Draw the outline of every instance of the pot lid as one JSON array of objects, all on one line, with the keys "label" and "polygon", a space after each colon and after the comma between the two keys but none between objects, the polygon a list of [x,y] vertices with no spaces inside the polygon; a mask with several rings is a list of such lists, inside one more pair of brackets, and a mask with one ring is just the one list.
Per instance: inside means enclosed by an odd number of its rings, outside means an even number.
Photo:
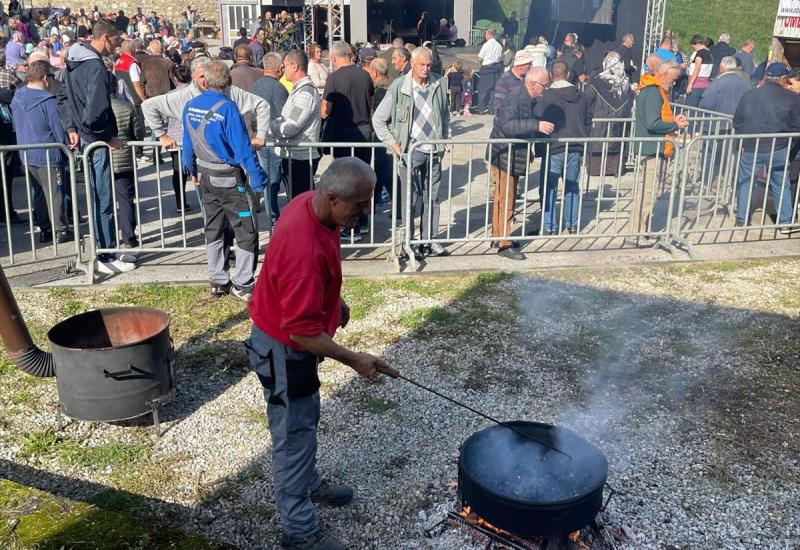
[{"label": "pot lid", "polygon": [[561,450],[569,456],[550,449],[540,443],[524,437],[500,425],[491,426],[470,436],[462,446],[460,460],[462,474],[486,491],[499,497],[530,505],[550,505],[569,502],[580,498],[603,486],[607,477],[608,464],[603,452],[571,430],[546,424],[527,422],[509,422],[513,427]]}]

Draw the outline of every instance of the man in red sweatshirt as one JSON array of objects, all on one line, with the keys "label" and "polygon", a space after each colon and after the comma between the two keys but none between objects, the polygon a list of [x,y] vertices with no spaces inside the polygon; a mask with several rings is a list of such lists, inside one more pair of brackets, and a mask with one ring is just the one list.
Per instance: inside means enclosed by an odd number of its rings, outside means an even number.
[{"label": "man in red sweatshirt", "polygon": [[389,368],[387,361],[369,354],[355,352],[334,343],[336,328],[347,326],[350,310],[340,295],[342,281],[340,247],[340,228],[351,229],[357,225],[359,214],[368,214],[376,179],[375,173],[368,164],[355,157],[343,157],[335,160],[322,175],[316,190],[302,193],[289,203],[275,227],[249,307],[253,325],[250,338],[245,343],[250,359],[263,386],[272,441],[274,493],[282,521],[283,536],[281,543],[284,548],[337,550],[345,546],[320,530],[313,502],[342,507],[351,501],[354,492],[349,487],[333,485],[322,479],[316,469],[317,429],[320,411],[318,364],[322,358],[331,358],[353,368],[359,375],[370,378]]}]

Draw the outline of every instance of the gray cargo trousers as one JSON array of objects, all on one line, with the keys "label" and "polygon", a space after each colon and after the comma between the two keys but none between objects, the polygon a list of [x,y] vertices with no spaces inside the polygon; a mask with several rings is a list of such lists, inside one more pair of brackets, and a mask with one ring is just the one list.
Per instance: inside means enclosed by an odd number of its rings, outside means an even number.
[{"label": "gray cargo trousers", "polygon": [[263,386],[272,445],[273,490],[280,514],[284,536],[291,542],[299,542],[320,530],[315,509],[309,495],[321,485],[321,478],[316,468],[317,431],[320,415],[319,381],[316,373],[317,357],[282,344],[253,325],[250,338],[244,342],[252,364]]}]

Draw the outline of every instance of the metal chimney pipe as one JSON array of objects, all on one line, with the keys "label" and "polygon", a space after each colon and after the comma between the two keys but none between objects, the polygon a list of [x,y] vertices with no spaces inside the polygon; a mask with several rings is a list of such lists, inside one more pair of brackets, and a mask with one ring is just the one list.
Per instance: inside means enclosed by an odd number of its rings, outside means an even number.
[{"label": "metal chimney pipe", "polygon": [[40,349],[33,342],[13,294],[2,267],[0,267],[0,334],[15,364],[23,371],[34,376],[43,377],[55,377],[55,363],[51,354]]}]

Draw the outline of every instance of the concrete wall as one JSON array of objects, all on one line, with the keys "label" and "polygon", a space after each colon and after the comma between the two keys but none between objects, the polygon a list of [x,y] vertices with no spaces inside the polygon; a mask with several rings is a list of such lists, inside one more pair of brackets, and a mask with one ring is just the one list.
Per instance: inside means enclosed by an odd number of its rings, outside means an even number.
[{"label": "concrete wall", "polygon": [[469,42],[471,29],[473,22],[473,0],[454,0],[454,17],[455,23],[458,29],[458,36],[466,41],[467,45],[471,45]]},{"label": "concrete wall", "polygon": [[64,0],[56,5],[60,7],[69,7],[73,13],[78,13],[80,8],[90,8],[97,3],[102,13],[116,12],[121,9],[129,16],[136,12],[137,7],[141,6],[146,15],[152,10],[170,19],[175,25],[180,19],[180,12],[186,9],[188,4],[198,8],[202,19],[212,20],[220,24],[219,2],[215,0],[150,0],[146,2],[139,0],[120,0],[109,3],[80,1],[76,0]]}]

